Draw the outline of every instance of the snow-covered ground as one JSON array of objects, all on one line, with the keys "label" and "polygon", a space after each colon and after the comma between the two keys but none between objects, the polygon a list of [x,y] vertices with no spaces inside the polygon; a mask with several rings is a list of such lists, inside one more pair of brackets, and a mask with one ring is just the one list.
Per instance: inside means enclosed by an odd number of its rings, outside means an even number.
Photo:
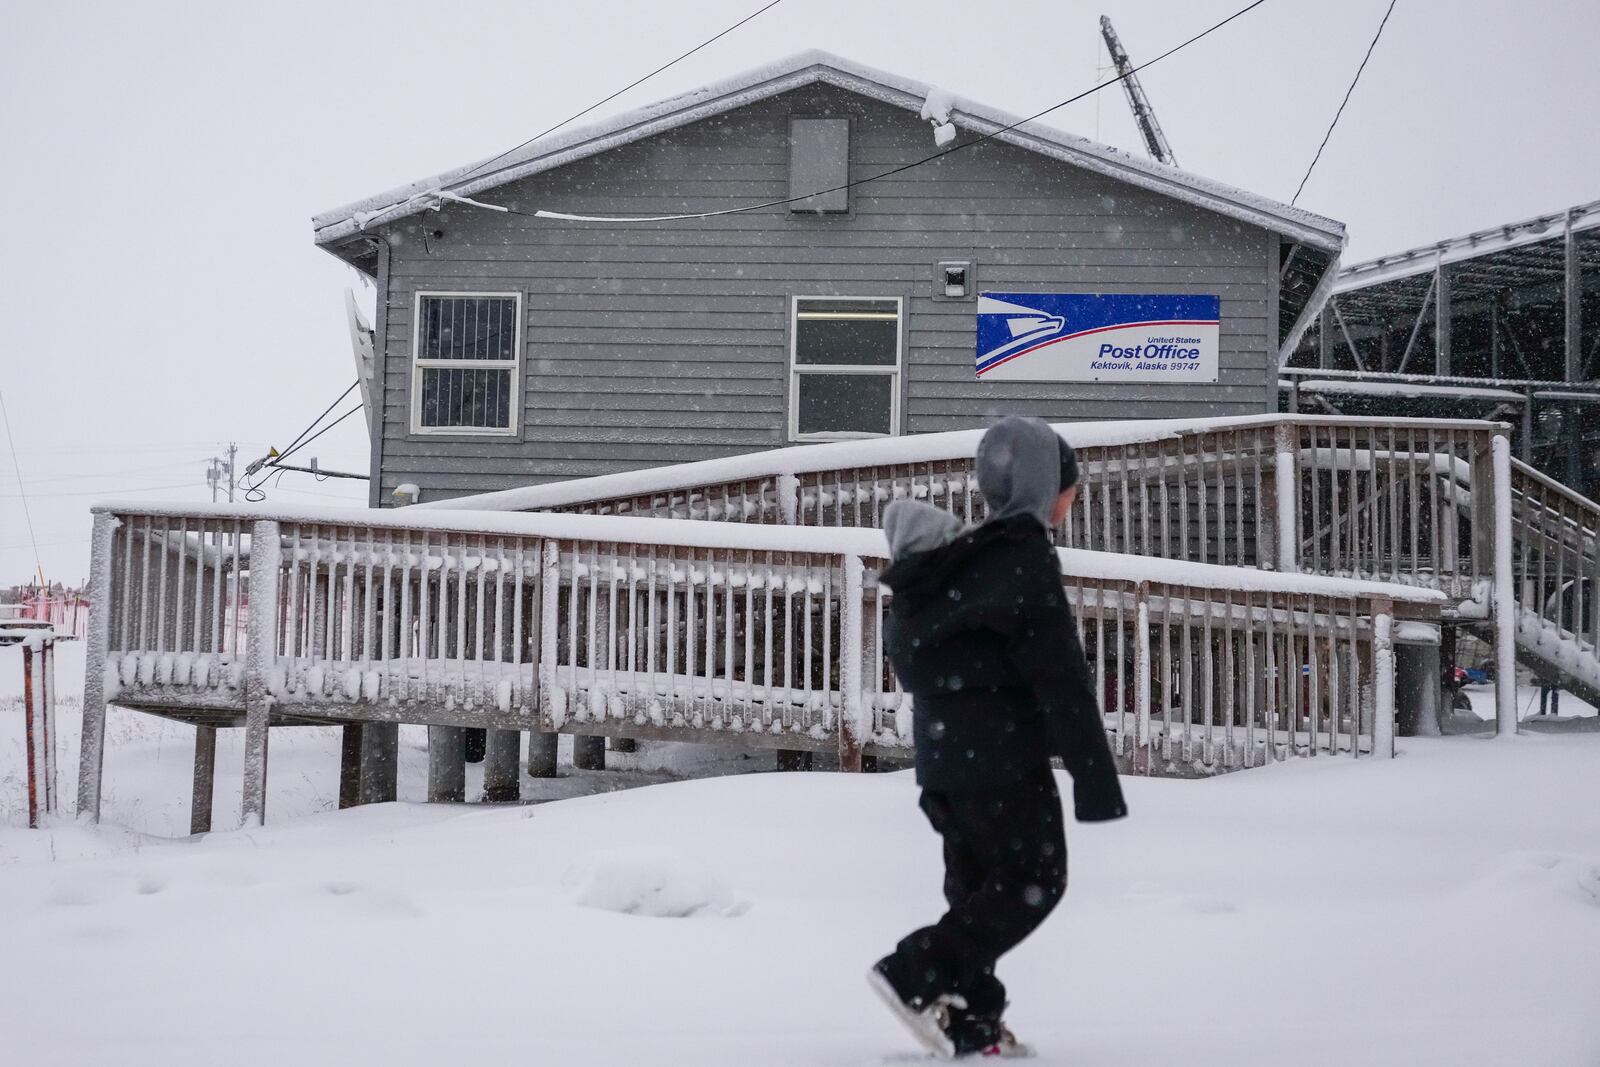
[{"label": "snow-covered ground", "polygon": [[[9,696],[17,654],[0,648],[0,1028],[8,1062],[77,1064],[436,1063],[846,1065],[911,1061],[914,1048],[867,992],[861,972],[902,933],[940,911],[938,843],[918,814],[910,775],[746,775],[677,782],[523,807],[431,806],[410,802],[334,812],[337,735],[316,729],[275,732],[267,828],[166,841],[187,827],[188,728],[119,714],[108,751],[106,824],[26,831],[20,825],[21,715]],[[1072,885],[1063,908],[1002,966],[1017,1029],[1042,1048],[1041,1064],[1594,1064],[1600,1061],[1600,773],[1600,735],[1526,735],[1503,741],[1463,737],[1404,741],[1394,762],[1307,761],[1205,781],[1125,780],[1133,816],[1122,823],[1071,828]],[[217,825],[235,822],[238,752],[222,749]],[[425,753],[405,743],[401,794],[419,796]],[[646,748],[638,762],[680,768],[683,752]],[[75,707],[63,722],[64,767],[75,759]],[[564,788],[604,789],[597,775]]]}]

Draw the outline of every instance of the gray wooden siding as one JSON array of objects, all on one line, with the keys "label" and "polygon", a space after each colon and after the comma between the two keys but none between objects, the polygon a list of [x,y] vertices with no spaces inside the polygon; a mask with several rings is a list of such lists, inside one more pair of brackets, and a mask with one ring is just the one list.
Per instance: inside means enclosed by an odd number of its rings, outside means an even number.
[{"label": "gray wooden siding", "polygon": [[[400,482],[416,481],[427,499],[787,445],[789,307],[791,295],[906,296],[902,431],[912,433],[970,427],[1009,412],[1060,420],[1228,415],[1264,411],[1273,400],[1276,238],[1265,231],[1013,148],[991,143],[852,191],[849,213],[811,216],[783,208],[706,220],[613,226],[556,222],[456,206],[382,228],[392,246],[382,337],[381,500]],[[791,115],[851,117],[851,177],[858,180],[931,152],[931,129],[913,115],[835,90],[815,86],[507,186],[485,199],[517,208],[636,214],[695,212],[787,196]],[[973,259],[980,290],[1200,293],[1222,298],[1221,378],[1215,385],[981,383],[973,380],[974,302],[934,300],[934,264],[943,259]],[[521,291],[525,306],[524,404],[516,437],[472,438],[410,435],[411,344],[417,290]]]}]

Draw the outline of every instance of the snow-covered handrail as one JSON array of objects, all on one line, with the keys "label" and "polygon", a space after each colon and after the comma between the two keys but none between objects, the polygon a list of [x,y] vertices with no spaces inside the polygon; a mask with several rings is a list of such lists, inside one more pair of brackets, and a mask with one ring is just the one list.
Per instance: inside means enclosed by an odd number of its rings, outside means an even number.
[{"label": "snow-covered handrail", "polygon": [[[1062,546],[1281,571],[1293,570],[1438,588],[1470,612],[1482,613],[1489,561],[1472,517],[1491,497],[1473,490],[1487,484],[1489,441],[1509,427],[1484,421],[1415,419],[1379,420],[1340,416],[1263,415],[1217,419],[1071,424],[1056,427],[1077,447],[1083,479],[1080,505],[1055,537]],[[808,446],[572,481],[436,503],[426,510],[441,512],[467,506],[655,516],[751,525],[880,526],[886,504],[901,498],[923,499],[976,523],[987,511],[976,484],[973,458],[981,430],[926,436]]]},{"label": "snow-covered handrail", "polygon": [[[887,560],[887,543],[881,529],[846,527],[798,527],[563,513],[423,512],[421,508],[369,509],[310,505],[265,509],[243,505],[167,504],[128,501],[96,503],[94,513],[112,515],[126,527],[134,545],[148,543],[175,556],[199,557],[224,572],[232,567],[232,543],[223,549],[199,544],[193,529],[237,519],[319,529],[329,565],[384,566],[390,542],[368,548],[366,531],[479,535],[692,548],[845,555]],[[1406,584],[1295,573],[1244,570],[1223,565],[1063,547],[1056,552],[1064,577],[1101,580],[1120,579],[1136,574],[1143,580],[1208,589],[1387,599],[1403,604],[1440,605],[1446,598],[1437,591]],[[140,528],[132,519],[192,520],[187,549],[177,524]],[[250,548],[242,549],[242,567],[248,568]]]},{"label": "snow-covered handrail", "polygon": [[1586,696],[1600,695],[1600,537],[1600,505],[1521,462],[1512,459],[1511,527],[1512,565],[1520,592],[1519,624],[1525,650],[1582,685]]},{"label": "snow-covered handrail", "polygon": [[[845,470],[973,459],[983,430],[966,430],[804,445],[577,479],[417,504],[427,510],[486,510],[537,511],[714,485]],[[1053,426],[1078,450],[1133,446],[1173,440],[1188,436],[1290,425],[1312,427],[1364,426],[1379,425],[1396,429],[1483,430],[1498,425],[1476,420],[1390,419],[1379,421],[1349,416],[1266,414],[1215,418],[1058,423]]]}]

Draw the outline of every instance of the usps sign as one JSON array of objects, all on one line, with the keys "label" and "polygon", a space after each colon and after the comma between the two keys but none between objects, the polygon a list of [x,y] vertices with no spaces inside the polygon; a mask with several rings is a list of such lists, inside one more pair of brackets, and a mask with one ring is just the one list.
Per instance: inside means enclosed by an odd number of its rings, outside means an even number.
[{"label": "usps sign", "polygon": [[1216,296],[1167,295],[983,293],[978,300],[976,374],[981,381],[1126,382],[1217,382],[1220,299]]}]

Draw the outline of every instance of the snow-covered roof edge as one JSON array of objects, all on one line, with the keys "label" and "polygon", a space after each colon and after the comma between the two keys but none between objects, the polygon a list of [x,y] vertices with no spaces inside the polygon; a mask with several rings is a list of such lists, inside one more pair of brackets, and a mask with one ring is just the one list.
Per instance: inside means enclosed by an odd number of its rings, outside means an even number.
[{"label": "snow-covered roof edge", "polygon": [[[513,181],[814,83],[828,84],[918,113],[934,86],[817,50],[810,50],[585,127],[550,136],[502,157],[490,157],[313,216],[316,243],[326,246],[360,231],[363,217],[388,208],[382,221],[392,221],[426,209],[425,192],[443,187],[468,198]],[[1038,122],[1026,122],[994,138],[1338,253],[1344,245],[1344,226],[1335,221],[1196,174],[1151,161]],[[958,96],[952,119],[962,128],[984,135],[1019,122],[1019,116]],[[492,168],[475,175],[476,169],[492,162]]]},{"label": "snow-covered roof edge", "polygon": [[1562,238],[1570,221],[1571,231],[1576,233],[1600,227],[1600,199],[1551,213],[1470,233],[1346,266],[1339,273],[1333,292],[1337,295],[1385,282],[1427,273],[1436,267],[1528,245]]}]

